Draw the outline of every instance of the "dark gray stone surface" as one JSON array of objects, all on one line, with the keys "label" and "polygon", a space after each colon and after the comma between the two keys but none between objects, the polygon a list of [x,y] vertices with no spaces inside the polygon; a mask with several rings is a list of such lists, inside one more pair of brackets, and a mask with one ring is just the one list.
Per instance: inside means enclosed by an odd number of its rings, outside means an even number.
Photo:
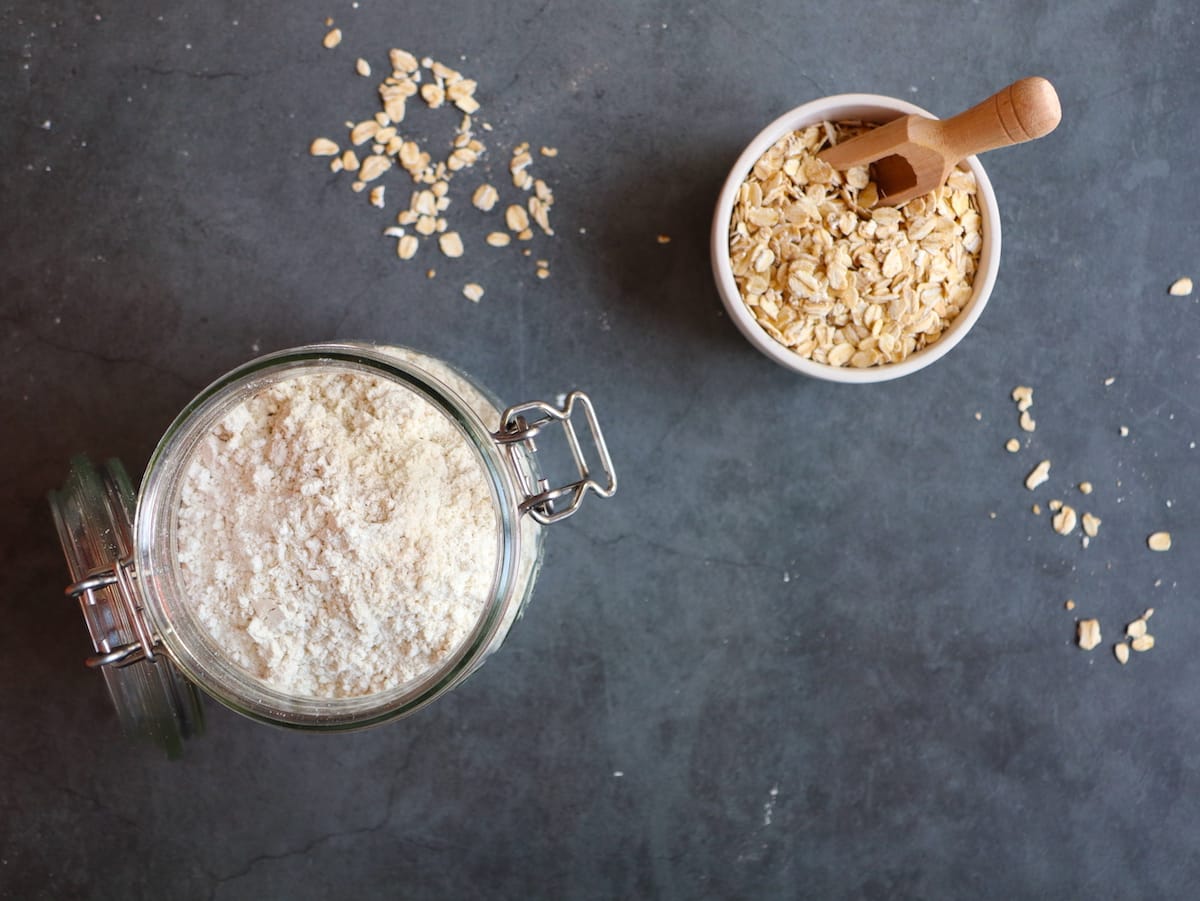
[{"label": "dark gray stone surface", "polygon": [[[1196,10],[1189,4],[1140,2],[625,4],[565,2],[360,4],[9,3],[0,8],[0,217],[1,429],[0,898],[937,898],[1194,897],[1200,874],[1200,619],[1197,615],[1197,299],[1166,296],[1177,275],[1200,275],[1194,178],[1200,164]],[[554,529],[535,601],[500,653],[464,687],[410,720],[335,738],[275,731],[208,704],[209,729],[176,764],[121,740],[100,678],[80,665],[90,647],[76,607],[59,596],[66,573],[43,497],[78,450],[121,457],[138,472],[170,419],[209,380],[261,351],[344,336],[410,344],[465,367],[511,402],[585,387],[598,404],[623,481],[619,496]],[[724,317],[707,268],[707,230],[717,188],[742,145],[776,114],[822,94],[867,91],[902,96],[948,116],[1022,75],[1038,73],[1058,85],[1065,121],[1050,138],[985,158],[1003,212],[1004,254],[994,298],[969,338],[936,366],[897,383],[852,389],[803,380],[758,356]],[[387,219],[305,153],[309,140],[374,107],[373,83],[353,75],[356,55],[382,66],[389,45],[457,63],[480,80],[494,179],[505,185],[508,148],[521,139],[562,151],[537,165],[556,187],[556,238],[534,242],[554,274],[539,283],[530,260],[482,247],[483,219],[459,203],[469,256],[402,265],[379,234]],[[1055,535],[1029,505],[1058,495],[1104,518],[1090,549]],[[1158,647],[1121,668],[1110,652],[1121,626],[1152,604]],[[1008,391],[1019,382],[1035,386],[1033,447],[1013,457],[1002,446],[1018,430]],[[1072,647],[1075,615],[1099,616],[1106,642],[1090,654]],[[1055,461],[1051,482],[1032,496],[1021,480],[1042,455]],[[1150,554],[1144,538],[1159,528],[1176,537],[1170,554]],[[336,52],[320,47],[327,14],[346,32]],[[489,291],[477,308],[458,293],[473,278]],[[412,116],[431,138],[451,117]],[[1097,486],[1085,501],[1071,487],[1084,478]]]}]

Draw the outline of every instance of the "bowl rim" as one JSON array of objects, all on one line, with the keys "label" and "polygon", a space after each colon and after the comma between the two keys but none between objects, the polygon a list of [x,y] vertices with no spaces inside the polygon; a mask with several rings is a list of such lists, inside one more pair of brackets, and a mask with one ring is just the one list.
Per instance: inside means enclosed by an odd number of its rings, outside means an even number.
[{"label": "bowl rim", "polygon": [[729,225],[735,198],[749,171],[764,152],[786,133],[828,119],[876,117],[881,124],[902,115],[915,114],[936,118],[932,113],[908,101],[880,94],[848,93],[819,98],[792,109],[775,118],[750,141],[733,164],[718,196],[711,233],[710,259],[718,292],[732,320],[744,337],[763,354],[784,367],[818,379],[844,383],[877,383],[902,377],[929,366],[954,348],[974,325],[989,300],[998,272],[1001,247],[1000,217],[992,184],[976,155],[963,161],[976,177],[984,240],[969,302],[936,342],[900,361],[866,368],[834,367],[802,357],[771,337],[758,323],[743,302],[733,276],[728,244]]}]

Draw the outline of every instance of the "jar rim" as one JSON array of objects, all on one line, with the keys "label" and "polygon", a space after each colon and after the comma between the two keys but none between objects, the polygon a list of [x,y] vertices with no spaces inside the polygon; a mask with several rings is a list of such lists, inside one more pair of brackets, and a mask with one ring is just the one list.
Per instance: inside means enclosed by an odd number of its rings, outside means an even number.
[{"label": "jar rim", "polygon": [[[501,627],[507,607],[522,600],[514,597],[521,541],[519,491],[508,461],[482,420],[464,397],[421,365],[370,345],[351,343],[312,344],[268,354],[236,367],[210,384],[180,411],[153,451],[139,490],[134,525],[134,554],[147,617],[172,660],[185,675],[220,702],[249,717],[274,724],[308,729],[341,730],[361,728],[416,711],[459,683],[478,665]],[[305,372],[339,370],[368,373],[411,389],[446,415],[474,450],[490,488],[497,525],[497,561],[491,589],[475,627],[456,649],[425,673],[395,688],[356,697],[314,698],[292,695],[273,687],[224,656],[204,628],[188,622],[187,599],[179,596],[178,562],[173,542],[179,486],[196,444],[243,393]]]}]

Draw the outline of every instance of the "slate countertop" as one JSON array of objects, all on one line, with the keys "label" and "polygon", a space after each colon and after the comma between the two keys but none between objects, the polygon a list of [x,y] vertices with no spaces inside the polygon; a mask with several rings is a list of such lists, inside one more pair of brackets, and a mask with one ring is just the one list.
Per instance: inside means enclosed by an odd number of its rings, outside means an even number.
[{"label": "slate countertop", "polygon": [[[1175,278],[1198,275],[1196,12],[1183,3],[703,3],[313,4],[11,3],[0,8],[0,276],[4,653],[0,655],[0,898],[861,898],[1190,897],[1200,877],[1194,838],[1200,828],[1200,719],[1197,338],[1200,295],[1169,297]],[[171,418],[207,382],[258,353],[338,337],[408,344],[461,366],[510,403],[583,387],[596,402],[622,482],[619,494],[553,529],[535,599],[501,651],[462,688],[408,720],[334,737],[276,731],[208,703],[208,729],[177,763],[121,740],[101,679],[80,663],[90,651],[44,499],[76,452],[118,456],[139,473]],[[706,239],[717,190],[741,148],[771,118],[818,95],[857,91],[896,95],[948,116],[1028,73],[1048,76],[1062,97],[1063,124],[1047,139],[985,156],[1004,222],[1003,260],[992,300],[967,340],[931,368],[896,382],[859,388],[804,380],[755,353],[724,315],[710,276]],[[508,186],[508,153],[521,140],[560,151],[533,164],[555,190],[554,237],[535,236],[529,256],[485,246],[486,218],[457,198],[467,254],[450,261],[428,246],[406,263],[382,235],[409,189],[392,179],[383,212],[307,153],[310,140],[378,109],[373,84],[352,71],[360,55],[382,72],[392,46],[447,62],[477,79],[489,152],[469,177]],[[1087,549],[1030,509],[1061,497],[1104,520]],[[1147,606],[1157,647],[1120,666],[1111,645]],[[412,128],[431,141],[449,140],[456,119],[412,106]],[[1037,432],[1021,435],[1010,390],[1032,385]],[[1090,653],[1073,646],[1077,617],[1099,618],[1105,641]],[[1031,494],[1022,479],[1038,459],[1052,459],[1051,480]],[[339,48],[321,47],[327,15],[345,33]],[[1170,530],[1172,551],[1149,552],[1147,535]],[[478,306],[460,295],[468,280],[486,287]]]}]

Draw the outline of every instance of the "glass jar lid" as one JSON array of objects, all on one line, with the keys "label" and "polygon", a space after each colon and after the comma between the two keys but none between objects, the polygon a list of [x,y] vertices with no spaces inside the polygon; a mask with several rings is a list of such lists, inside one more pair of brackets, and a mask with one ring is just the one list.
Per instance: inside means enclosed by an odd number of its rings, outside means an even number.
[{"label": "glass jar lid", "polygon": [[138,611],[135,570],[132,565],[135,490],[121,461],[112,458],[99,466],[83,455],[73,458],[64,487],[49,493],[48,499],[73,583],[66,588],[66,596],[78,598],[96,653],[87,659],[87,666],[101,670],[124,733],[138,740],[147,740],[174,758],[181,754],[184,740],[203,731],[204,721],[199,692],[162,653],[156,653]]}]

